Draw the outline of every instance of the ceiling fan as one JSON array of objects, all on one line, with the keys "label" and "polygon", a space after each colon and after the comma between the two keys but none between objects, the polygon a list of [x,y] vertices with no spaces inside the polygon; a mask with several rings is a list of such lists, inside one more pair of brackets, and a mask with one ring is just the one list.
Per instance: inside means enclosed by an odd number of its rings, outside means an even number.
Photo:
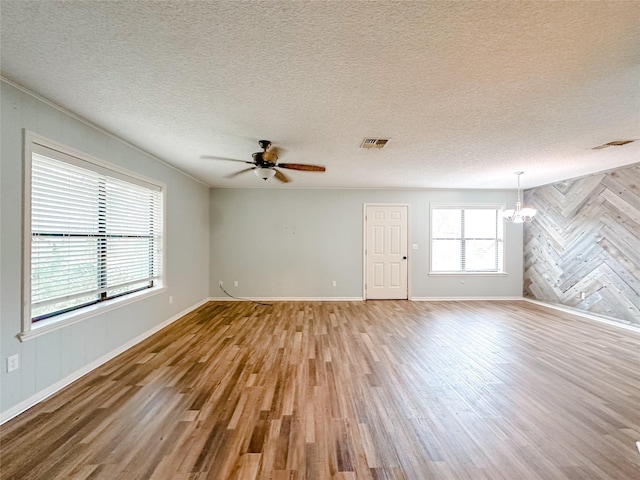
[{"label": "ceiling fan", "polygon": [[274,177],[283,183],[287,183],[291,180],[279,169],[287,169],[304,171],[321,172],[327,171],[325,167],[315,165],[292,163],[278,163],[278,159],[277,148],[273,146],[269,140],[259,140],[258,143],[264,151],[252,153],[253,161],[248,161],[218,157],[208,156],[202,156],[201,158],[205,159],[224,160],[252,164],[253,166],[233,173],[224,177],[227,178],[232,178],[243,173],[253,170],[256,175],[264,180]]}]

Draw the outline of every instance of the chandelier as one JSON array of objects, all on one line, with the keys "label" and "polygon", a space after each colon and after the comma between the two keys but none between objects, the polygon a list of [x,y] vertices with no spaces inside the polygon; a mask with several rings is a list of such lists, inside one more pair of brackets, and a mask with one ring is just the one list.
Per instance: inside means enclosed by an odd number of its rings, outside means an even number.
[{"label": "chandelier", "polygon": [[514,209],[510,209],[503,211],[503,216],[505,221],[511,223],[518,223],[531,222],[537,211],[535,208],[527,206],[522,206],[521,199],[520,176],[525,172],[515,172],[518,178],[517,202]]}]

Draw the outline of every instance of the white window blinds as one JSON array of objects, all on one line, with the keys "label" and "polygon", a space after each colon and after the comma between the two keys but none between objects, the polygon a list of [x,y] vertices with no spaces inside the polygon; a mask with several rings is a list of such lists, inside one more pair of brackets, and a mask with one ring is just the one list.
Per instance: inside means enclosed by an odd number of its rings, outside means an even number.
[{"label": "white window blinds", "polygon": [[503,272],[503,231],[501,219],[501,208],[471,207],[439,207],[431,209],[431,272],[467,272],[471,273],[496,272]]},{"label": "white window blinds", "polygon": [[154,286],[161,276],[162,195],[160,187],[94,163],[37,145],[33,148],[31,170],[31,316],[35,321]]}]

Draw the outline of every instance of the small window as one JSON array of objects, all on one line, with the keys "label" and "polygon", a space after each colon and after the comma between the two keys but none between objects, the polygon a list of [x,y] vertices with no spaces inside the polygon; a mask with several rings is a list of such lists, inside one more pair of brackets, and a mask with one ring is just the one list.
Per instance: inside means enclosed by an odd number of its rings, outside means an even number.
[{"label": "small window", "polygon": [[501,214],[503,206],[433,206],[431,210],[431,273],[503,273],[503,226]]},{"label": "small window", "polygon": [[97,305],[113,299],[160,286],[162,281],[163,223],[163,187],[105,163],[29,134],[25,150],[28,156],[28,217],[24,223],[28,233],[25,237],[29,243],[25,250],[28,256],[25,291],[29,294],[24,304],[29,311],[27,317],[32,324]]}]

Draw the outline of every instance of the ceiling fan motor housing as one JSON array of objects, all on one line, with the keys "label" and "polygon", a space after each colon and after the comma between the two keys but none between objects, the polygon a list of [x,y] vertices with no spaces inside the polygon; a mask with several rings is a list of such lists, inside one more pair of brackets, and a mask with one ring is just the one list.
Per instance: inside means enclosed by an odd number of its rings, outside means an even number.
[{"label": "ceiling fan motor housing", "polygon": [[255,164],[261,167],[266,167],[275,166],[278,158],[277,154],[274,152],[266,151],[261,152],[256,152],[251,155],[253,159]]},{"label": "ceiling fan motor housing", "polygon": [[[275,160],[277,160],[277,156],[273,155],[269,155],[268,152],[256,152],[252,154],[252,157],[255,165],[262,168],[266,168],[275,166]],[[268,157],[273,157],[273,161]]]}]

